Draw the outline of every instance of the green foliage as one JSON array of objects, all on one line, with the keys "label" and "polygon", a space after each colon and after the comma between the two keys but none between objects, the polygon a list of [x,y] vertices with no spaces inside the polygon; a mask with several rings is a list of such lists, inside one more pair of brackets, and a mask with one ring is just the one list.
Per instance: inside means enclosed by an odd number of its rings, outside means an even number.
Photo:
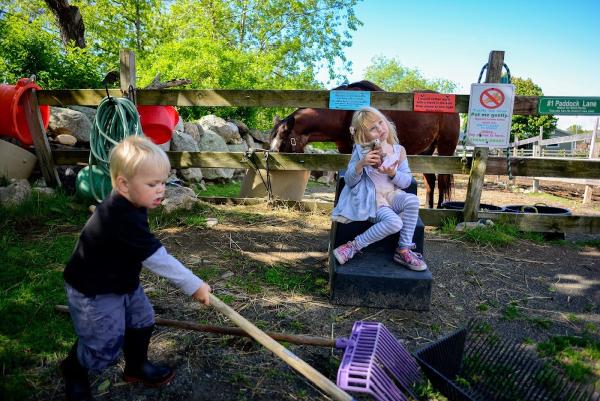
[{"label": "green foliage", "polygon": [[365,73],[365,79],[369,80],[380,86],[387,91],[402,92],[411,92],[415,90],[432,90],[444,93],[451,93],[455,91],[457,87],[456,83],[449,80],[440,78],[428,79],[422,76],[421,72],[417,69],[413,69],[402,66],[399,60],[395,58],[388,58],[384,56],[376,56],[371,61],[371,65],[368,66]]},{"label": "green foliage", "polygon": [[30,17],[27,12],[16,10],[0,18],[0,80],[13,84],[19,79],[35,74],[38,82],[43,88],[98,88],[102,79],[102,71],[104,64],[101,59],[88,49],[81,49],[69,46],[64,47],[55,33],[47,28],[47,20],[41,17],[33,18],[30,23],[25,23]]},{"label": "green foliage", "polygon": [[[540,127],[543,127],[546,138],[548,134],[556,128],[557,120],[554,116],[550,115],[531,116],[521,115],[516,115],[512,117],[511,138],[513,142],[515,135],[517,135],[519,139],[524,139],[538,135]],[[511,83],[515,85],[515,94],[519,96],[543,96],[543,90],[530,79],[524,79],[517,77],[512,77]]]},{"label": "green foliage", "polygon": [[581,134],[593,132],[590,130],[585,130],[581,125],[577,124],[572,124],[565,130],[575,134]]}]

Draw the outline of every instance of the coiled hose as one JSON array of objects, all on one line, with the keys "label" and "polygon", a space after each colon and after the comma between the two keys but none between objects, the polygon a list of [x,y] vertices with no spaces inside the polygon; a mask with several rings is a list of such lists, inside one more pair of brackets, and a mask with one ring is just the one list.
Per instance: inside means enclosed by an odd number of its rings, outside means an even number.
[{"label": "coiled hose", "polygon": [[107,197],[112,189],[110,182],[110,172],[109,159],[112,148],[128,136],[143,136],[138,112],[133,102],[126,98],[116,98],[108,96],[104,98],[99,104],[93,124],[90,140],[90,147],[89,166],[79,173],[87,176],[87,180],[82,176],[78,190],[100,202]]}]

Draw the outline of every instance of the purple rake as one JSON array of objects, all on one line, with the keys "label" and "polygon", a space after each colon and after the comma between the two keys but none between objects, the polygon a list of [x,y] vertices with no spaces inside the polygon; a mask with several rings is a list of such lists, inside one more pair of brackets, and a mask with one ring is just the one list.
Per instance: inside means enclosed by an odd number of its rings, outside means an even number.
[{"label": "purple rake", "polygon": [[337,348],[346,348],[337,375],[337,384],[340,388],[353,392],[366,393],[372,395],[377,401],[409,401],[403,392],[408,393],[412,399],[418,399],[411,389],[412,385],[421,381],[422,377],[418,365],[411,355],[383,324],[375,322],[358,321],[354,323],[351,335],[346,344],[340,344]]}]

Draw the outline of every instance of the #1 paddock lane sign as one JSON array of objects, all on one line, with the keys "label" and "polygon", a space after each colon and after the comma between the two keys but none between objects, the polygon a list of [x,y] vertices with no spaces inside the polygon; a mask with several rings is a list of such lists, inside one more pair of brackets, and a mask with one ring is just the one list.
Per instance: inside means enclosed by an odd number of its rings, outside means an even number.
[{"label": "#1 paddock lane sign", "polygon": [[473,145],[478,147],[501,148],[508,147],[513,111],[515,86],[511,84],[485,83],[487,84],[472,84],[469,102],[467,136],[469,142]]},{"label": "#1 paddock lane sign", "polygon": [[578,115],[600,115],[600,97],[540,97],[538,103],[538,113],[541,114]]}]

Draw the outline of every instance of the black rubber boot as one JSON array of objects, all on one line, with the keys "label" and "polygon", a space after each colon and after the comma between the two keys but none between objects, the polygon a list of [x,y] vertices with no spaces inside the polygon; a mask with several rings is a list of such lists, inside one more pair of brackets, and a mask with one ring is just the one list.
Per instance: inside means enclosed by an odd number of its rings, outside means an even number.
[{"label": "black rubber boot", "polygon": [[96,401],[92,396],[89,382],[87,369],[82,366],[81,365],[77,357],[77,342],[75,342],[66,359],[59,365],[65,382],[65,397],[67,401]]},{"label": "black rubber boot", "polygon": [[126,327],[123,350],[126,364],[123,377],[126,382],[132,383],[141,382],[145,385],[151,387],[158,387],[167,384],[174,378],[175,374],[172,368],[156,365],[147,360],[148,348],[154,325],[145,328],[135,329]]}]

